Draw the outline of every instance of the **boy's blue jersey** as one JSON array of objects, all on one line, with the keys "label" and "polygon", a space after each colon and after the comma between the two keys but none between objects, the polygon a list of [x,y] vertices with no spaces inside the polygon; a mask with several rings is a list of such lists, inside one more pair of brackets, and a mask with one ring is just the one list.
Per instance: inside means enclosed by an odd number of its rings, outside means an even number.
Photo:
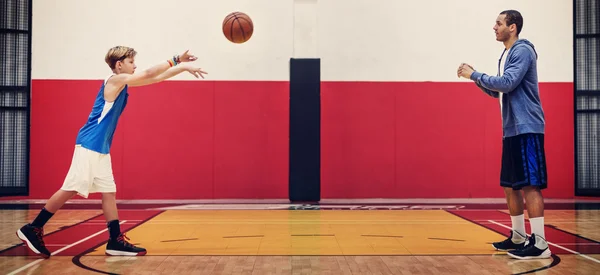
[{"label": "boy's blue jersey", "polygon": [[77,136],[76,144],[88,149],[104,154],[108,154],[111,146],[114,133],[119,119],[127,104],[128,92],[127,93],[128,87],[126,84],[114,102],[106,102],[104,98],[104,90],[107,79],[102,85],[95,100],[92,110],[85,125],[80,130]]}]

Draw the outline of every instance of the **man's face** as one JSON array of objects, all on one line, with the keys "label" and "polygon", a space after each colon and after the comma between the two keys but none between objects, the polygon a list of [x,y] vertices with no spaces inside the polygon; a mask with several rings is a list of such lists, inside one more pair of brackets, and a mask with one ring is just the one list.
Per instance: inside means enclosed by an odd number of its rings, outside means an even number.
[{"label": "man's face", "polygon": [[511,30],[515,28],[514,24],[510,27],[506,25],[505,14],[502,14],[497,17],[496,22],[496,23],[493,28],[495,32],[496,36],[496,40],[502,42],[507,41],[510,39],[511,35]]}]

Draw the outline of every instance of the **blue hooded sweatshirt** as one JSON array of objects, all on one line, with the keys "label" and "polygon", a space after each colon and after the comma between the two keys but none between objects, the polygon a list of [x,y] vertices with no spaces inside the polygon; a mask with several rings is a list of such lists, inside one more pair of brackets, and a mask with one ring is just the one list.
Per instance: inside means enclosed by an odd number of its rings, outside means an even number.
[{"label": "blue hooded sweatshirt", "polygon": [[[502,109],[503,137],[509,137],[527,133],[539,133],[543,134],[545,130],[545,123],[544,112],[540,101],[537,71],[537,54],[532,43],[525,39],[519,39],[513,45],[510,50],[505,62],[503,76],[491,76],[476,71],[472,73],[471,78],[481,90],[493,97],[498,98],[500,93],[503,93],[502,100]],[[501,55],[498,65],[498,70],[500,70],[500,65]],[[504,55],[506,48],[502,54]]]}]

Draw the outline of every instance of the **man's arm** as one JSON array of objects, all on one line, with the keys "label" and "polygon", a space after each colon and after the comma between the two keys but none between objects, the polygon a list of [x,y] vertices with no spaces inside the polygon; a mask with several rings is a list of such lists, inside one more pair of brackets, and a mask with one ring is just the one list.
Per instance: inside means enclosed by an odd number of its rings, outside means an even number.
[{"label": "man's arm", "polygon": [[529,66],[532,62],[533,54],[528,48],[523,46],[521,47],[517,47],[512,50],[516,51],[511,55],[511,59],[502,76],[490,76],[484,73],[474,71],[469,78],[474,81],[477,85],[489,90],[504,93],[508,93],[514,90],[521,82],[528,70]]},{"label": "man's arm", "polygon": [[[470,75],[471,74],[475,71],[473,67],[471,65],[464,63],[462,63],[459,67],[457,74],[459,77],[463,74],[463,70],[465,70],[465,77]],[[492,97],[497,98],[499,97],[499,93],[494,91],[489,90],[482,86],[477,82],[475,82],[476,86],[485,93],[491,96]]]},{"label": "man's arm", "polygon": [[475,82],[476,86],[485,93],[491,96],[491,97],[498,98],[499,96],[499,92],[494,91],[487,89],[479,84],[480,83]]}]

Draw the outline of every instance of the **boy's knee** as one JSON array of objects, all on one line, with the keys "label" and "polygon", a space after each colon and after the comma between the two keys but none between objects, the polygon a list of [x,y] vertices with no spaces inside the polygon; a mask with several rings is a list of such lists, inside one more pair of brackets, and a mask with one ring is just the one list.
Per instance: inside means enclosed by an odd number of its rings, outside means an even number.
[{"label": "boy's knee", "polygon": [[116,194],[115,192],[111,192],[109,193],[102,193],[102,198],[105,199],[103,198],[109,199],[116,198]]}]

